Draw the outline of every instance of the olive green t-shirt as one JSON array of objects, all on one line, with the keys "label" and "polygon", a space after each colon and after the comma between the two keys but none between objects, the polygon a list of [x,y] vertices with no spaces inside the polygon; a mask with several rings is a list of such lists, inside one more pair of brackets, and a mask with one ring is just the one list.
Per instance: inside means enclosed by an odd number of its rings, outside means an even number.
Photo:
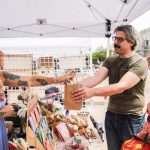
[{"label": "olive green t-shirt", "polygon": [[148,72],[148,64],[146,59],[137,54],[134,54],[132,57],[128,58],[120,58],[119,56],[115,56],[107,58],[104,62],[103,65],[104,68],[105,66],[108,70],[109,82],[109,84],[113,84],[119,82],[123,75],[129,71],[135,74],[140,77],[141,80],[133,87],[129,89],[124,91],[123,93],[117,94],[110,96],[108,107],[108,111],[109,110],[112,112],[120,114],[128,114],[141,115],[143,114],[144,100],[144,91],[146,80],[146,79]]}]

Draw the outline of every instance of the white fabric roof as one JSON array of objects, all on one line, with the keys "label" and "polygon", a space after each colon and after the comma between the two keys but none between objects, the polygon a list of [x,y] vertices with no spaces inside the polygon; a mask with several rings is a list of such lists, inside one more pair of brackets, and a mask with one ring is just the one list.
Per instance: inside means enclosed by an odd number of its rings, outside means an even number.
[{"label": "white fabric roof", "polygon": [[145,12],[150,9],[150,0],[0,0],[0,38],[11,37],[41,37],[39,36],[46,37],[105,37],[106,29],[106,19],[111,20],[111,29],[113,30],[115,26],[121,24],[125,24],[129,23],[141,15]]}]

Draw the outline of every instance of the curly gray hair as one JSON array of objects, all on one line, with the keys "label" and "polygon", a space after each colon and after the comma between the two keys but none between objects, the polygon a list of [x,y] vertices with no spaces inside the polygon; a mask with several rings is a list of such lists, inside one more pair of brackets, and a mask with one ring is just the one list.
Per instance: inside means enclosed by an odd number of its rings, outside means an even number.
[{"label": "curly gray hair", "polygon": [[131,46],[131,50],[134,50],[137,44],[138,37],[138,33],[134,28],[133,26],[129,25],[120,25],[122,26],[118,26],[114,31],[114,33],[119,32],[117,31],[121,31],[125,33],[126,35],[126,40],[129,42],[133,43],[132,48]]}]

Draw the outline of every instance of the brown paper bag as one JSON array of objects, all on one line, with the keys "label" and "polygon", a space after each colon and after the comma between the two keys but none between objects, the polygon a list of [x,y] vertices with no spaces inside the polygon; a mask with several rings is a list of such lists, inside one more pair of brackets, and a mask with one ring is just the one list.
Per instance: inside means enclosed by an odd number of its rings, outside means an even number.
[{"label": "brown paper bag", "polygon": [[80,84],[65,84],[64,99],[64,109],[73,110],[80,110],[82,107],[82,102],[77,103],[76,101],[71,98],[72,96],[72,91],[73,91],[78,88],[82,87],[82,85]]}]

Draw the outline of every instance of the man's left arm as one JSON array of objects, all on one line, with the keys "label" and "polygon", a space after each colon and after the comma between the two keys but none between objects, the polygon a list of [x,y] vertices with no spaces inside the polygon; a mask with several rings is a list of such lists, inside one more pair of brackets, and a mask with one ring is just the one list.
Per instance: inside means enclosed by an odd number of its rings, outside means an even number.
[{"label": "man's left arm", "polygon": [[119,82],[106,86],[94,88],[83,87],[78,89],[74,91],[73,90],[73,94],[72,98],[75,100],[81,101],[92,97],[95,96],[102,96],[107,97],[105,96],[110,96],[124,92],[126,90],[131,88],[137,84],[140,80],[144,80],[146,77],[148,73],[148,64],[146,60],[144,59],[139,59],[130,69],[120,80]]},{"label": "man's left arm", "polygon": [[94,96],[109,96],[121,93],[128,89],[132,88],[134,86],[141,80],[140,77],[133,73],[129,71],[121,78],[121,80],[117,83],[108,85],[108,86],[93,88],[91,88],[83,87],[75,91],[74,91],[73,95],[73,99],[76,100],[82,100],[90,98]]},{"label": "man's left arm", "polygon": [[100,88],[99,91],[100,89],[99,95],[96,91],[95,93],[95,96],[109,96],[117,94],[122,93],[126,90],[131,88],[137,84],[141,79],[140,77],[133,73],[129,71],[120,79],[121,80],[117,83],[108,85],[109,86],[100,87]]}]

